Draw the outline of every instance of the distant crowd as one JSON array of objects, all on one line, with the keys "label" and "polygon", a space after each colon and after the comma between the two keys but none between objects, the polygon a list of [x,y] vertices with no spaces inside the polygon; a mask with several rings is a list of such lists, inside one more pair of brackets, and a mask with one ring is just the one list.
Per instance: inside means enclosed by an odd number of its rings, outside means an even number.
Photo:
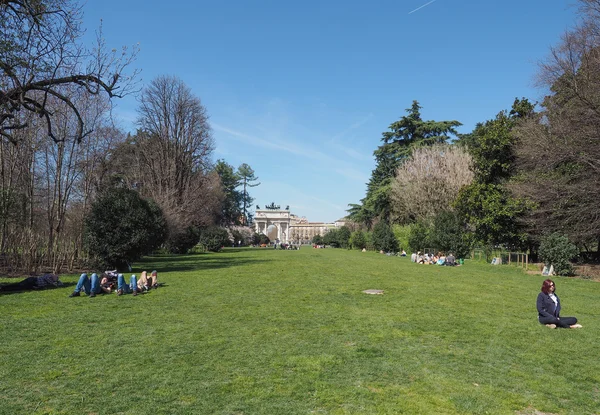
[{"label": "distant crowd", "polygon": [[431,253],[427,253],[423,254],[419,251],[411,255],[411,262],[422,264],[435,265],[452,266],[456,266],[460,265],[452,253],[450,253],[446,256],[443,252],[439,252],[436,254]]}]

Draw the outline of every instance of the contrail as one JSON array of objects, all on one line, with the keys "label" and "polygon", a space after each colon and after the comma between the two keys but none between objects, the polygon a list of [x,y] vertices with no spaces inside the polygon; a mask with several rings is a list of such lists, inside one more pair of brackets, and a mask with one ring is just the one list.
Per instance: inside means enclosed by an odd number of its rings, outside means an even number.
[{"label": "contrail", "polygon": [[432,0],[427,3],[415,9],[408,13],[409,14],[411,14],[431,4],[435,2],[437,0]]}]

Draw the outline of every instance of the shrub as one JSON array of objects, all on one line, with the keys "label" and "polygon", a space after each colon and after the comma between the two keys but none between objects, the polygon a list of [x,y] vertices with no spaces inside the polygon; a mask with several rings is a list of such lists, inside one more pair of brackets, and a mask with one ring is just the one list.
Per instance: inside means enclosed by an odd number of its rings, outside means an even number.
[{"label": "shrub", "polygon": [[339,232],[335,229],[331,229],[325,234],[323,238],[323,242],[325,245],[329,245],[335,247],[340,247],[340,244],[338,240]]},{"label": "shrub", "polygon": [[260,242],[261,238],[261,235],[255,232],[254,232],[251,237],[250,242],[253,245],[258,245],[262,242]]},{"label": "shrub", "polygon": [[408,242],[410,248],[412,252],[416,252],[423,249],[429,245],[429,228],[424,222],[420,221],[415,223],[411,226]]},{"label": "shrub", "polygon": [[371,232],[364,232],[364,234],[366,242],[366,249],[370,251],[374,250],[373,237],[373,233]]},{"label": "shrub", "polygon": [[165,245],[167,252],[175,254],[183,254],[188,253],[190,249],[197,245],[199,240],[200,234],[198,228],[190,226],[183,231],[170,235]]},{"label": "shrub", "polygon": [[547,266],[553,265],[557,275],[573,275],[574,270],[570,260],[576,256],[579,252],[577,247],[569,241],[568,237],[565,236],[558,233],[554,233],[541,239],[542,240],[539,249],[539,253],[540,257]]},{"label": "shrub", "polygon": [[411,225],[393,225],[392,228],[395,236],[398,241],[400,249],[404,249],[408,251],[409,255],[412,252],[408,243],[411,229]]},{"label": "shrub", "polygon": [[343,226],[338,229],[337,233],[337,237],[338,243],[341,248],[349,248],[350,246],[349,240],[350,240],[351,233],[350,229],[346,226]]},{"label": "shrub", "polygon": [[429,233],[429,243],[438,250],[440,250],[447,254],[452,252],[456,258],[464,258],[468,256],[471,247],[470,236],[467,232],[464,225],[456,214],[452,212],[440,212],[434,219],[433,227]]},{"label": "shrub", "polygon": [[219,227],[209,227],[201,230],[198,244],[199,243],[206,251],[217,252],[224,246],[228,246],[231,242],[229,239],[228,233],[226,229]]},{"label": "shrub", "polygon": [[84,241],[91,256],[97,259],[104,266],[112,268],[121,269],[128,267],[130,262],[138,259],[142,256],[151,253],[165,241],[167,233],[167,225],[160,208],[153,202],[141,198],[137,192],[123,188],[111,188],[102,193],[93,204],[85,220]]},{"label": "shrub", "polygon": [[394,252],[398,251],[398,242],[390,226],[385,222],[381,220],[373,229],[373,236],[372,234],[374,248],[378,251],[382,250],[385,252]]},{"label": "shrub", "polygon": [[241,241],[241,246],[245,246],[252,243],[253,239],[254,231],[251,227],[247,226],[232,226],[227,228],[230,238],[234,243],[237,247]]},{"label": "shrub", "polygon": [[323,237],[320,235],[315,235],[312,239],[312,243],[318,245],[322,245],[324,244]]},{"label": "shrub", "polygon": [[267,244],[267,246],[271,242],[267,235],[261,234],[259,236],[259,243],[262,244]]},{"label": "shrub", "polygon": [[350,246],[353,248],[361,250],[367,247],[367,240],[365,235],[363,231],[358,230],[351,233],[349,241]]}]

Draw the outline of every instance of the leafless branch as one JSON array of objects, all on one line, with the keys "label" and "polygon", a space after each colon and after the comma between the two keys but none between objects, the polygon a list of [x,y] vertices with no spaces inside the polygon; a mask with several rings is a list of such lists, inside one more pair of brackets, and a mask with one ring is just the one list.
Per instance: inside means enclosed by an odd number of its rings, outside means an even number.
[{"label": "leafless branch", "polygon": [[81,8],[72,0],[2,0],[0,6],[0,135],[15,144],[14,130],[26,128],[28,123],[14,122],[20,112],[33,112],[46,121],[49,138],[57,142],[52,112],[47,108],[47,99],[49,95],[55,96],[69,106],[81,123],[75,134],[75,139],[80,142],[87,133],[72,96],[64,92],[68,86],[74,86],[94,95],[105,93],[111,98],[119,98],[136,90],[136,81],[139,71],[133,70],[131,74],[125,73],[136,57],[138,48],[107,51],[101,28],[97,33],[97,45],[89,51],[79,43],[82,33],[80,26],[82,18]]}]

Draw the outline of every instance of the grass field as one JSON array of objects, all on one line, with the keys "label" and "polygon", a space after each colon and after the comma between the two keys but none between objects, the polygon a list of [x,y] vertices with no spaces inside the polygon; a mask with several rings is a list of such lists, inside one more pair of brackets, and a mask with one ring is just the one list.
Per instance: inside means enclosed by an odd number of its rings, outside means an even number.
[{"label": "grass field", "polygon": [[[304,248],[298,252],[260,249],[230,249],[218,254],[150,257],[137,264],[134,271],[157,269],[165,286],[138,297],[111,295],[69,298],[77,276],[62,277],[70,286],[61,289],[0,295],[0,414],[482,414],[600,414],[600,364],[598,344],[600,284],[587,280],[555,277],[564,315],[576,315],[585,328],[577,330],[550,330],[536,321],[535,300],[544,277],[527,275],[516,269],[467,262],[462,268],[414,265],[408,259],[354,251]],[[364,289],[383,289],[384,295],[363,295]]]}]

